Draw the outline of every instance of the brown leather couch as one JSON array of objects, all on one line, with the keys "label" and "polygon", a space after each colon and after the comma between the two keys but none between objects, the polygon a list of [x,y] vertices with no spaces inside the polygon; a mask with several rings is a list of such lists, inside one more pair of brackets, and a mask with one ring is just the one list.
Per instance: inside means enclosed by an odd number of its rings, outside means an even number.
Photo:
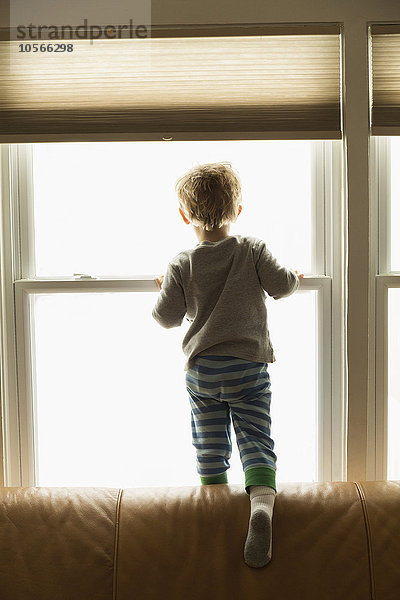
[{"label": "brown leather couch", "polygon": [[240,485],[216,485],[197,487],[128,489],[95,488],[1,488],[0,496],[0,600],[298,600],[400,600],[400,481],[378,481],[373,482],[337,482],[286,484],[279,486],[274,509],[272,561],[264,568],[252,569],[243,562],[243,547],[247,532],[249,512],[249,498]]}]

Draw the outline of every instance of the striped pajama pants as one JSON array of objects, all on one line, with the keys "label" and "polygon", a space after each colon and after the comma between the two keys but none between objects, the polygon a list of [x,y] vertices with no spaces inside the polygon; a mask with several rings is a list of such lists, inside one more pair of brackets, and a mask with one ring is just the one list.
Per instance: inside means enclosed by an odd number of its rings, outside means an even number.
[{"label": "striped pajama pants", "polygon": [[245,478],[245,488],[248,494],[250,485],[266,485],[276,489],[275,477],[277,456],[273,451],[275,443],[270,436],[270,404],[271,398],[269,374],[267,370],[267,363],[254,362],[230,356],[198,355],[194,360],[193,366],[185,372],[186,384],[191,406],[192,441],[197,453],[197,470],[202,484],[213,483],[226,483],[232,447],[231,438],[231,418],[233,423]]}]

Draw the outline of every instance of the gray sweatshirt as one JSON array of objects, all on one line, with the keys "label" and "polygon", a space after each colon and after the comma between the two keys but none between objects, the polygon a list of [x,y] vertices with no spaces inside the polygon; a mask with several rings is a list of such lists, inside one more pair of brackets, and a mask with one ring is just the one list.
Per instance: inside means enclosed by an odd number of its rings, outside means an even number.
[{"label": "gray sweatshirt", "polygon": [[202,241],[193,248],[180,252],[168,264],[161,291],[151,315],[165,328],[180,327],[184,317],[191,323],[182,342],[182,349],[187,358],[184,368],[185,372],[192,367],[196,355],[220,355],[233,356],[251,361],[268,363],[276,361],[269,335],[265,302],[266,292],[276,300],[296,292],[300,282],[294,272],[278,264],[262,240],[251,236],[231,235],[216,242]]}]

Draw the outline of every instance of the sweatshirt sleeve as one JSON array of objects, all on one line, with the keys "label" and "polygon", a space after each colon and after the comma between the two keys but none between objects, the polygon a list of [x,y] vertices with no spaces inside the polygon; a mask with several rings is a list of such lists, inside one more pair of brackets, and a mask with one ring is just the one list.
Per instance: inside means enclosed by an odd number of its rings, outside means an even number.
[{"label": "sweatshirt sleeve", "polygon": [[275,299],[279,299],[290,295],[298,289],[300,283],[296,274],[291,270],[281,266],[266,247],[265,243],[260,240],[258,244],[254,248],[254,254],[256,270],[262,287],[269,295]]},{"label": "sweatshirt sleeve", "polygon": [[169,264],[165,273],[162,287],[155,305],[152,312],[152,316],[159,324],[165,328],[171,328],[180,326],[186,313],[186,305],[183,288],[178,270],[173,268],[171,264]]}]

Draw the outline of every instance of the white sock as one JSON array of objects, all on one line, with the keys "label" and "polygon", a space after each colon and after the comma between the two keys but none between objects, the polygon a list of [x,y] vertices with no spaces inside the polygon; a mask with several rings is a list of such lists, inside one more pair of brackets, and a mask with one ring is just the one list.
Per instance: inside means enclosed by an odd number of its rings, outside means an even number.
[{"label": "white sock", "polygon": [[246,564],[252,567],[260,567],[264,566],[270,562],[272,555],[272,517],[276,493],[273,488],[266,486],[250,486],[250,492],[251,510],[248,533],[244,549],[244,557]]}]

